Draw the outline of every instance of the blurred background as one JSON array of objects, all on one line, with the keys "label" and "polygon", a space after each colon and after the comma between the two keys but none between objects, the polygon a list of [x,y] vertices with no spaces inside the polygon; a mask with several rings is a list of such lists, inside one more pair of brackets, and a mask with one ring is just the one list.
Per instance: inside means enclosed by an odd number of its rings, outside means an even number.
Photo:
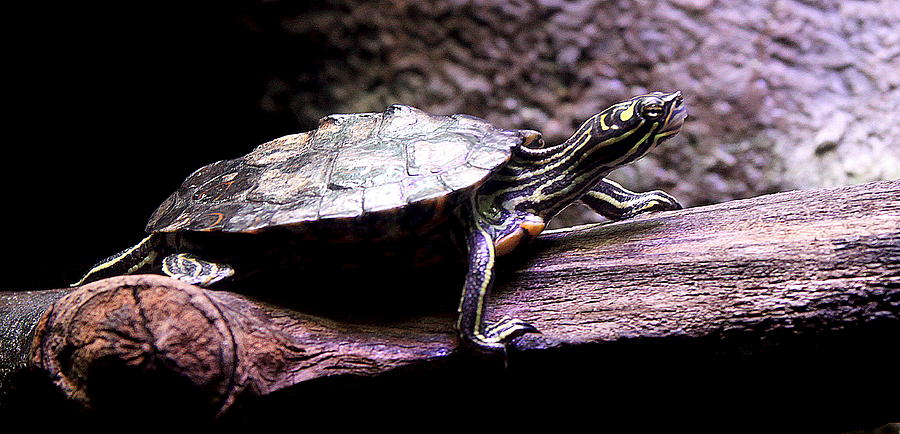
[{"label": "blurred background", "polygon": [[[8,12],[5,59],[8,114],[2,178],[5,189],[2,219],[7,252],[0,289],[57,288],[75,280],[93,263],[140,240],[147,217],[193,170],[212,161],[238,157],[271,138],[315,128],[317,119],[329,113],[379,111],[391,103],[410,104],[438,114],[469,113],[509,128],[530,128],[542,131],[549,143],[564,140],[582,120],[612,103],[642,92],[682,90],[691,115],[681,134],[633,166],[611,176],[633,190],[666,189],[690,207],[785,190],[852,184],[900,177],[900,9],[895,1],[779,0],[753,2],[704,0],[621,1],[505,0],[344,0],[297,2],[271,0],[214,3],[133,2],[77,4],[23,3]],[[596,218],[576,207],[556,223],[568,225]]]}]

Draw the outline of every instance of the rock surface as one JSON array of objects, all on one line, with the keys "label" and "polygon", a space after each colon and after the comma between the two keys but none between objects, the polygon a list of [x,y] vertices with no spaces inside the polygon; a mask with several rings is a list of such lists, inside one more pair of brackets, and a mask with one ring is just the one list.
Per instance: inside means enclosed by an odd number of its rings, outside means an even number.
[{"label": "rock surface", "polygon": [[484,117],[500,126],[542,130],[550,143],[564,139],[585,118],[615,101],[647,91],[680,89],[685,93],[691,115],[681,137],[612,177],[635,189],[665,188],[688,205],[718,202],[782,190],[851,184],[900,177],[900,34],[892,27],[900,18],[900,11],[891,1],[775,0],[756,2],[720,1],[579,0],[379,1],[333,0],[306,7],[275,1],[260,6],[245,17],[249,27],[284,41],[285,46],[310,47],[302,52],[283,55],[307,57],[306,62],[288,61],[272,79],[261,103],[270,111],[292,110],[306,125],[327,113],[377,111],[398,101],[441,114],[462,112]]}]

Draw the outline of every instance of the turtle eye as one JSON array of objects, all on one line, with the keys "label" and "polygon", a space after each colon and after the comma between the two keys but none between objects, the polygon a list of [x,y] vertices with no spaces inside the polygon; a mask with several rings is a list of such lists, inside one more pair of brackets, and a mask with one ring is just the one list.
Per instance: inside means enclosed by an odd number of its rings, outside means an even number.
[{"label": "turtle eye", "polygon": [[664,111],[664,105],[663,101],[658,98],[652,97],[644,99],[640,112],[641,116],[647,119],[654,119],[658,118],[662,116]]},{"label": "turtle eye", "polygon": [[649,119],[657,118],[661,116],[663,112],[663,106],[656,104],[650,104],[652,105],[647,105],[642,108],[642,116],[646,118],[651,118]]},{"label": "turtle eye", "polygon": [[641,105],[640,112],[641,116],[647,119],[654,119],[658,118],[662,116],[664,112],[664,103],[661,99],[654,97],[648,97],[643,100]]}]

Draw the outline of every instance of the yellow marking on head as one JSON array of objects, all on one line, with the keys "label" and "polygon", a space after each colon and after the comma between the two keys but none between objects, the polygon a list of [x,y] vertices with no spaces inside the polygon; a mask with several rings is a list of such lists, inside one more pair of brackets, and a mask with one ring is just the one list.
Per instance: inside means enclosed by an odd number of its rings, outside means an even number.
[{"label": "yellow marking on head", "polygon": [[615,130],[620,128],[619,126],[615,124],[609,125],[606,124],[606,118],[607,114],[605,113],[601,115],[600,116],[600,125],[602,130],[605,131],[611,129]]},{"label": "yellow marking on head", "polygon": [[635,108],[637,101],[633,101],[629,106],[628,108],[622,111],[619,115],[620,119],[624,122],[627,121],[633,117]]}]

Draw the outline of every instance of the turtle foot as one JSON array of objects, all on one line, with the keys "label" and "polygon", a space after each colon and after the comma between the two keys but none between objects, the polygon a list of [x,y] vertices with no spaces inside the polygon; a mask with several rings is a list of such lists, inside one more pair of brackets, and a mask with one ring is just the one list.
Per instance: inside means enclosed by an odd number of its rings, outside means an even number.
[{"label": "turtle foot", "polygon": [[488,356],[499,355],[506,359],[507,355],[507,346],[511,340],[519,336],[529,333],[540,333],[538,329],[532,325],[519,319],[505,316],[499,320],[492,322],[486,322],[482,333],[477,333],[472,336],[461,334],[461,337],[464,344],[476,352]]},{"label": "turtle foot", "polygon": [[486,323],[484,330],[484,334],[486,338],[492,341],[505,343],[514,338],[529,333],[540,333],[538,329],[529,323],[519,319],[505,316],[498,321]]},{"label": "turtle foot", "polygon": [[190,284],[205,287],[213,284],[234,275],[234,269],[226,264],[220,264],[203,260],[187,253],[168,255],[163,261],[162,271],[169,276]]}]

